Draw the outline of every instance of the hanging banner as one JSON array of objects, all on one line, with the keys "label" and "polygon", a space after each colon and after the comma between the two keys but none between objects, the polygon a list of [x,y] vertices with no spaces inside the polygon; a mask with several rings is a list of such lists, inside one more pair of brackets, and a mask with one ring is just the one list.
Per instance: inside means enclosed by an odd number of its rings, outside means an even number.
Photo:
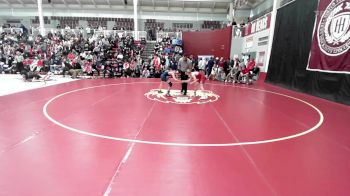
[{"label": "hanging banner", "polygon": [[248,36],[270,28],[271,16],[271,14],[268,14],[264,16],[259,18],[258,19],[251,22],[246,26],[244,36]]},{"label": "hanging banner", "polygon": [[346,73],[350,74],[350,50],[349,52],[350,44],[350,0],[320,0],[318,10],[317,20],[314,32],[309,62],[307,70],[324,72],[335,73]]}]

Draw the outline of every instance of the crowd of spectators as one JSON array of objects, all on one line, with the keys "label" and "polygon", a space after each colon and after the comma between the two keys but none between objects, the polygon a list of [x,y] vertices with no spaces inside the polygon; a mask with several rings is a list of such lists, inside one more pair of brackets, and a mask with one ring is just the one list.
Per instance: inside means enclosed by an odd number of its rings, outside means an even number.
[{"label": "crowd of spectators", "polygon": [[143,62],[140,56],[143,51],[144,45],[134,41],[133,37],[129,36],[107,35],[109,36],[90,34],[85,39],[82,34],[74,34],[67,31],[63,35],[59,32],[53,34],[49,33],[45,36],[34,36],[24,32],[2,32],[0,38],[0,73],[18,73],[22,74],[26,72],[50,72],[63,75],[70,74],[72,78],[84,75],[90,76],[119,77],[135,77],[141,73],[136,70],[140,70]]},{"label": "crowd of spectators", "polygon": [[[207,78],[210,80],[220,81],[224,82],[243,83],[251,84],[253,79],[257,79],[260,70],[256,63],[254,58],[247,57],[247,59],[245,60],[237,58],[226,59],[222,58],[224,57],[196,58],[192,55],[186,55],[188,60],[192,63],[192,71],[204,70]],[[180,59],[183,55],[182,46],[175,44],[171,44],[171,39],[167,38],[163,38],[162,40],[159,40],[155,46],[154,51],[154,57],[152,61],[152,65],[154,65],[156,74],[155,77],[159,77],[162,70],[170,69],[174,70],[179,69],[177,65]]]},{"label": "crowd of spectators", "polygon": [[57,75],[69,75],[73,78],[84,76],[89,77],[102,77],[106,78],[123,77],[142,77],[146,78],[159,77],[162,71],[169,68],[170,64],[175,69],[176,63],[172,58],[176,56],[161,55],[160,52],[158,58],[152,58],[142,59],[141,55],[147,40],[135,41],[132,36],[118,36],[118,34],[104,35],[99,35],[92,33],[88,33],[88,37],[84,38],[82,34],[77,33],[73,33],[67,29],[62,35],[60,31],[56,33],[50,33],[46,36],[34,36],[30,34],[22,32],[3,32],[0,37],[0,73],[14,73],[25,74],[29,72],[42,73],[52,72]]},{"label": "crowd of spectators", "polygon": [[[166,37],[159,40],[154,48],[154,56],[144,59],[141,57],[146,41],[134,41],[133,36],[118,36],[118,34],[104,35],[89,34],[85,39],[82,34],[75,34],[67,32],[63,34],[59,32],[53,34],[49,33],[45,36],[38,35],[34,37],[25,30],[18,32],[3,32],[0,36],[0,73],[17,73],[25,75],[29,72],[38,73],[53,73],[57,75],[62,75],[65,77],[69,74],[72,78],[83,77],[94,78],[101,77],[106,78],[125,77],[159,78],[162,72],[169,69],[176,70],[178,62],[183,55],[182,45],[182,41],[174,38]],[[193,70],[203,69],[209,79],[221,81],[227,81],[231,80],[237,82],[241,76],[256,68],[255,62],[251,62],[246,66],[237,59],[227,59],[217,57],[208,59],[204,58],[198,59],[189,54],[188,57],[192,65]]]},{"label": "crowd of spectators", "polygon": [[[260,71],[256,64],[254,59],[247,56],[246,60],[235,58],[229,59],[224,59],[223,57],[197,58],[192,55],[186,55],[191,63],[192,65],[192,71],[204,70],[207,78],[211,80],[226,82],[242,83],[246,83],[251,84],[253,79],[257,79],[257,77]],[[151,64],[154,65],[155,73],[155,77],[159,77],[162,71],[163,70],[170,69],[174,70],[179,69],[177,65],[180,59],[183,55],[182,41],[174,38],[167,37],[158,38],[156,45],[154,47],[154,56]]]},{"label": "crowd of spectators", "polygon": [[224,82],[242,83],[246,83],[251,84],[253,79],[258,79],[252,77],[257,77],[260,71],[255,62],[253,58],[246,62],[242,59],[237,58],[225,59],[222,57],[212,57],[208,58],[200,58],[198,61],[198,69],[205,70],[206,76],[209,80],[214,80]]}]

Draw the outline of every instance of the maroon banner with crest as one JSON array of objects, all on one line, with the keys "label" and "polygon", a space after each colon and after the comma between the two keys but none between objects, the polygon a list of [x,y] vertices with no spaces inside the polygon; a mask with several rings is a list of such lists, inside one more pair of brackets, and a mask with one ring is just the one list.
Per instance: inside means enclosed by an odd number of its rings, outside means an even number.
[{"label": "maroon banner with crest", "polygon": [[312,45],[309,62],[307,69],[313,71],[317,71],[335,73],[346,73],[350,74],[350,50],[349,52],[350,44],[350,0],[320,0],[317,13],[316,24],[314,32]]}]

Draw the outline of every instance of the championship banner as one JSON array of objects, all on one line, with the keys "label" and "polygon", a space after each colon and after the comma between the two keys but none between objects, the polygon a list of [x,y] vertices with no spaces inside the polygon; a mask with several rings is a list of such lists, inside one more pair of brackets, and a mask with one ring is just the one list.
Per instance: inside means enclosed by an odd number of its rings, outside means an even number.
[{"label": "championship banner", "polygon": [[350,74],[350,50],[349,52],[350,44],[350,0],[320,0],[319,3],[317,19],[313,36],[313,40],[311,49],[309,62],[307,70],[324,72],[335,73],[345,73]]}]

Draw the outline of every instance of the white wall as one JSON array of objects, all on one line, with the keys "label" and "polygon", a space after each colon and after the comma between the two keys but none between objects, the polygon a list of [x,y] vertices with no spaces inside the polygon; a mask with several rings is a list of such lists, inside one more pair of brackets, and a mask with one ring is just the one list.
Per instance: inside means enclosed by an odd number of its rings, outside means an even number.
[{"label": "white wall", "polygon": [[[259,38],[263,38],[264,37],[269,36],[270,30],[271,29],[267,29],[267,30],[262,31],[249,36],[244,37],[243,44],[242,49],[243,47],[243,53],[250,52],[256,53],[256,59],[257,57],[258,59],[259,52],[265,51],[265,56],[262,69],[260,70],[265,71],[266,71],[267,64],[266,59],[267,59],[266,57],[268,50],[268,44],[261,46],[258,45],[259,41]],[[247,48],[246,45],[248,40],[252,38],[253,39],[253,43],[251,47]],[[270,37],[267,37],[269,38],[265,41],[270,41]]]},{"label": "white wall", "polygon": [[237,38],[232,38],[231,45],[230,59],[231,58],[232,58],[236,55],[238,55],[238,58],[241,58],[242,57],[243,45],[244,39],[241,37]]}]

